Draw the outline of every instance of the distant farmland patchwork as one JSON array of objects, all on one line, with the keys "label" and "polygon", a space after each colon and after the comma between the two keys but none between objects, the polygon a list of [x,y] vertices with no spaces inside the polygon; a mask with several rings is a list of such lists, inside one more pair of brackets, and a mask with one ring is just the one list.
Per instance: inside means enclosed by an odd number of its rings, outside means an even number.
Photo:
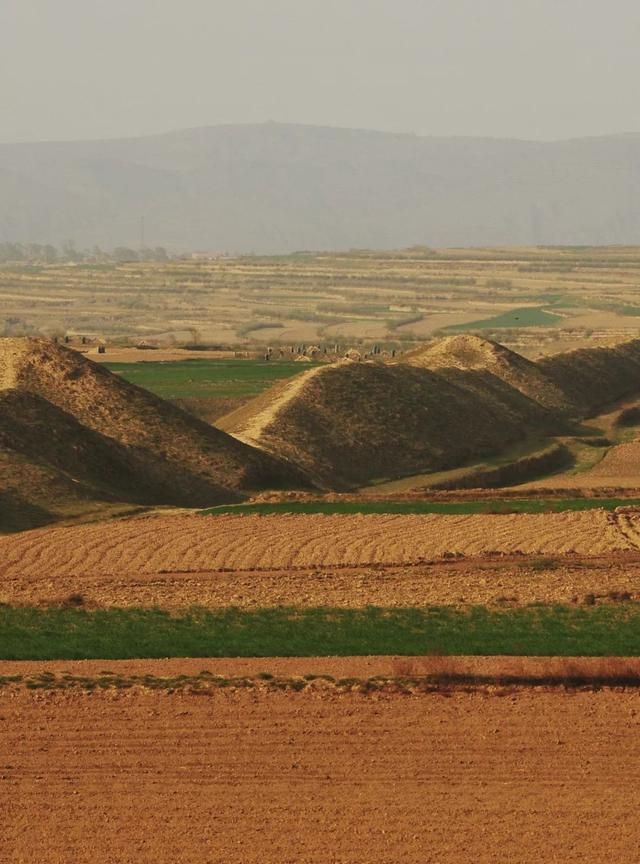
[{"label": "distant farmland patchwork", "polygon": [[7,265],[0,267],[0,301],[5,335],[86,335],[91,340],[137,344],[140,340],[164,345],[281,346],[289,355],[311,345],[398,349],[438,333],[472,330],[507,341],[532,355],[565,348],[576,340],[630,337],[640,333],[638,291],[640,284],[640,249],[628,247],[595,248],[549,247],[511,249],[435,250],[420,247],[396,252],[303,253],[277,257],[241,257],[142,263]]}]

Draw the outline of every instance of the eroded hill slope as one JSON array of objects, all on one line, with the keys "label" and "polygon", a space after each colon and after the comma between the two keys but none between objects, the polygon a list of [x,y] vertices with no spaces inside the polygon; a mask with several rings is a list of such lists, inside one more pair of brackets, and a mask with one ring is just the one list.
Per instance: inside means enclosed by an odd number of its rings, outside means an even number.
[{"label": "eroded hill slope", "polygon": [[321,485],[340,488],[364,484],[373,480],[453,467],[474,458],[495,453],[530,434],[550,430],[557,421],[555,415],[491,373],[483,370],[467,371],[447,367],[436,371],[404,365],[391,366],[345,362],[304,373],[292,382],[281,384],[219,421],[221,427],[248,442],[297,462]]},{"label": "eroded hill slope", "polygon": [[455,368],[467,371],[486,371],[496,376],[522,393],[530,399],[551,410],[570,412],[574,410],[575,406],[559,384],[545,373],[538,365],[495,341],[487,340],[472,334],[461,334],[444,338],[411,351],[402,357],[402,362],[416,367],[436,370],[446,368]]},{"label": "eroded hill slope", "polygon": [[575,422],[621,397],[640,390],[640,339],[612,347],[573,351],[534,363],[496,343],[462,334],[419,348],[394,365],[345,362],[308,371],[290,381],[280,384],[218,421],[220,427],[249,443],[297,462],[321,485],[340,488],[363,485],[382,479],[449,469],[500,454],[515,443],[575,433]]},{"label": "eroded hill slope", "polygon": [[[144,390],[121,379],[77,353],[45,340],[0,340],[0,452],[3,468],[0,478],[0,491],[9,499],[42,508],[41,520],[45,512],[58,513],[60,501],[100,500],[197,506],[240,500],[244,491],[309,485],[299,469],[263,451],[256,450]],[[0,500],[0,524],[12,524],[7,505]]]},{"label": "eroded hill slope", "polygon": [[536,365],[547,378],[556,384],[573,404],[577,414],[588,415],[616,400],[637,392],[640,388],[640,339],[635,339],[612,346],[579,349],[547,357],[537,361]]}]

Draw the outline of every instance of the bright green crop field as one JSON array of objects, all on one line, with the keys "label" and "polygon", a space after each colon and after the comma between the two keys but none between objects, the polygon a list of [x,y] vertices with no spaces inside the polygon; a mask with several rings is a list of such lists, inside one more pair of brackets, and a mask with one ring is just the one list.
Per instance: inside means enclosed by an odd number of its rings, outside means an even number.
[{"label": "bright green crop field", "polygon": [[302,364],[292,361],[274,361],[235,359],[191,359],[176,361],[148,361],[136,363],[116,363],[104,364],[113,372],[133,383],[167,399],[202,397],[206,398],[251,397],[257,395],[277,381],[295,375],[308,368],[313,364]]},{"label": "bright green crop field", "polygon": [[191,609],[176,616],[159,609],[107,609],[41,608],[0,606],[0,660],[113,659],[180,657],[233,657],[410,655],[640,656],[640,604],[630,602],[598,606],[532,606],[513,609],[436,607],[395,609],[371,607],[361,609],[323,608],[300,609],[279,607],[245,611],[233,608],[221,610]]},{"label": "bright green crop field", "polygon": [[556,325],[563,320],[561,316],[547,311],[539,307],[525,307],[515,309],[494,317],[451,326],[445,329],[451,332],[461,332],[500,328],[509,328],[513,329],[542,326],[548,327]]}]

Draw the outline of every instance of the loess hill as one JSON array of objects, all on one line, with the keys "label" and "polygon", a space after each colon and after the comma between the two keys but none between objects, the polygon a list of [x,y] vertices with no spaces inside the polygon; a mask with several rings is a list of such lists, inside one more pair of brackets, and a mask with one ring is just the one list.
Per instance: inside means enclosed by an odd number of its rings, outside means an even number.
[{"label": "loess hill", "polygon": [[640,339],[607,348],[578,349],[533,363],[498,344],[470,336],[454,336],[413,351],[396,364],[346,361],[310,369],[278,384],[220,420],[216,428],[70,350],[46,340],[0,339],[0,531],[43,525],[56,517],[81,513],[104,504],[168,504],[198,507],[241,500],[246,493],[271,489],[317,487],[344,490],[388,478],[446,470],[500,455],[515,445],[539,446],[546,438],[572,433],[577,422],[617,399],[637,392],[640,381]]},{"label": "loess hill", "polygon": [[599,409],[615,400],[637,392],[640,387],[640,339],[634,339],[609,347],[583,348],[543,358],[537,362],[538,368],[564,392],[574,407],[574,413],[581,416],[588,416],[597,413]]},{"label": "loess hill", "polygon": [[219,421],[219,426],[246,441],[299,463],[319,485],[332,488],[348,488],[384,478],[454,468],[478,457],[496,453],[533,433],[546,434],[562,425],[563,419],[486,370],[465,371],[454,367],[434,370],[410,366],[344,362],[306,372],[288,384],[281,384]]},{"label": "loess hill", "polygon": [[40,525],[63,513],[86,509],[91,502],[121,502],[199,506],[240,500],[245,492],[262,489],[305,487],[309,483],[300,470],[263,451],[256,450],[144,390],[125,381],[79,354],[46,340],[4,339],[0,341],[0,531]]},{"label": "loess hill", "polygon": [[402,362],[416,367],[433,369],[456,368],[466,371],[480,371],[489,372],[529,398],[550,410],[572,413],[575,409],[574,404],[561,387],[536,364],[499,343],[469,334],[462,334],[441,339],[430,345],[416,349],[403,356]]},{"label": "loess hill", "polygon": [[613,347],[572,351],[534,363],[498,344],[472,336],[454,336],[413,351],[396,364],[345,362],[304,372],[290,382],[281,383],[217,422],[220,427],[246,442],[300,464],[318,484],[328,488],[349,488],[387,478],[449,469],[503,453],[505,449],[528,439],[538,440],[568,433],[574,422],[613,401],[640,389],[640,339]]}]

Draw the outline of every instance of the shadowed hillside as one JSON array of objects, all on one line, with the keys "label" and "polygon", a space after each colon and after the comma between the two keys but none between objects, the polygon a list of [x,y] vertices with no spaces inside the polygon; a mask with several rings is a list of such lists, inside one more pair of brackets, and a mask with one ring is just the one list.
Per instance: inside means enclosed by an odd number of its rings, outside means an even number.
[{"label": "shadowed hillside", "polygon": [[220,427],[267,450],[282,455],[301,464],[317,482],[330,487],[345,487],[363,484],[378,479],[454,467],[481,456],[493,454],[535,432],[548,431],[561,424],[557,417],[489,372],[445,368],[435,371],[403,365],[390,366],[346,362],[307,372],[287,384],[281,384],[219,421]]},{"label": "shadowed hillside", "polygon": [[[121,501],[145,504],[159,503],[193,506],[240,500],[245,490],[305,486],[306,480],[298,469],[238,441],[146,391],[124,381],[79,354],[43,340],[0,340],[0,453],[4,470],[0,476],[0,491],[47,510],[58,513],[62,501],[77,508],[82,500]],[[0,515],[0,525],[12,521],[6,516]]]},{"label": "shadowed hillside", "polygon": [[551,410],[570,412],[575,410],[575,406],[559,384],[543,372],[538,365],[500,344],[471,334],[462,334],[444,338],[432,344],[414,350],[403,356],[402,362],[410,365],[434,370],[446,368],[456,368],[469,371],[478,370],[489,372],[516,389],[532,400]]},{"label": "shadowed hillside", "polygon": [[372,363],[342,363],[305,372],[291,381],[280,384],[218,421],[220,427],[250,443],[300,463],[321,485],[342,488],[366,484],[376,480],[451,469],[502,453],[510,446],[529,439],[541,443],[545,438],[575,433],[573,422],[625,395],[640,391],[640,339],[609,348],[573,351],[533,363],[500,345],[471,335],[449,337],[408,354],[401,363],[385,366]]},{"label": "shadowed hillside", "polygon": [[615,346],[578,349],[564,353],[550,356],[537,361],[537,367],[564,392],[576,407],[576,411],[584,415],[589,415],[609,403],[640,391],[640,340],[632,340]]}]

